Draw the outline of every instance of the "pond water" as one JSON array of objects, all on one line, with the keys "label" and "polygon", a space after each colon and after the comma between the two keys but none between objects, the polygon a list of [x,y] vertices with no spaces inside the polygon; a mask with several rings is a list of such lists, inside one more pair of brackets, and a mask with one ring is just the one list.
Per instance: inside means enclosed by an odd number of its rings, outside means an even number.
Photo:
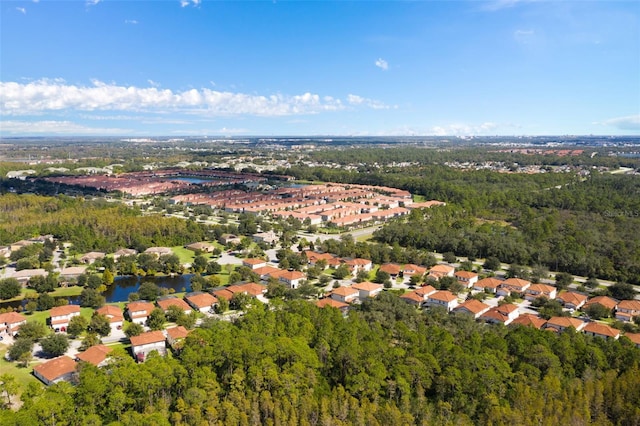
[{"label": "pond water", "polygon": [[[190,281],[193,274],[185,274],[183,275],[152,277],[118,276],[114,279],[114,283],[103,293],[107,303],[122,302],[126,302],[130,293],[137,292],[141,284],[148,281],[153,282],[161,288],[172,289],[176,292],[191,291],[191,286]],[[0,308],[12,307],[14,309],[26,305],[27,300],[11,302],[0,302]],[[73,297],[68,297],[69,304],[80,304],[79,297],[75,296]]]}]

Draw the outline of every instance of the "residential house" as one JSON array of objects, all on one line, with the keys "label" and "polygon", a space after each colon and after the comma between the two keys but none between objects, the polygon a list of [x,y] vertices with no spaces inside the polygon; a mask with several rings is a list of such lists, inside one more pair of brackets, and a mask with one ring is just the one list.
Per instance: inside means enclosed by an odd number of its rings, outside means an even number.
[{"label": "residential house", "polygon": [[122,330],[124,323],[124,316],[122,310],[118,306],[110,305],[104,305],[104,306],[96,310],[96,313],[106,316],[110,322],[112,332],[115,331]]},{"label": "residential house", "polygon": [[253,272],[257,274],[260,278],[260,280],[265,281],[266,281],[275,274],[276,274],[281,271],[279,268],[268,265],[255,269],[253,269]]},{"label": "residential house", "polygon": [[185,301],[194,309],[202,313],[210,313],[218,302],[218,299],[210,293],[202,292],[193,292],[195,293],[190,293],[185,296]]},{"label": "residential house", "polygon": [[531,286],[531,282],[523,279],[517,278],[510,278],[502,282],[501,288],[505,288],[513,292],[522,294]]},{"label": "residential house", "polygon": [[623,300],[618,303],[616,310],[615,318],[624,321],[632,321],[635,316],[640,316],[640,300]]},{"label": "residential house", "polygon": [[70,382],[75,381],[77,363],[73,359],[67,356],[62,356],[35,366],[32,373],[46,385],[50,385],[62,381],[66,381]]},{"label": "residential house", "polygon": [[365,281],[366,282],[357,283],[352,285],[352,288],[358,290],[359,294],[359,298],[361,301],[368,298],[377,296],[383,289],[383,285]]},{"label": "residential house", "polygon": [[436,292],[435,288],[429,285],[425,285],[427,286],[420,287],[412,291],[403,294],[399,297],[406,302],[415,306],[421,307],[427,300],[428,296]]},{"label": "residential house", "polygon": [[151,352],[156,351],[162,356],[166,355],[166,339],[164,334],[160,331],[149,331],[136,336],[130,337],[132,354],[138,362],[144,362],[145,360]]},{"label": "residential house", "polygon": [[319,308],[331,307],[340,310],[343,314],[347,312],[349,307],[349,304],[341,302],[332,298],[327,297],[329,298],[324,298],[317,301],[316,304]]},{"label": "residential house", "polygon": [[60,274],[60,278],[64,281],[68,281],[72,279],[76,279],[79,276],[85,273],[87,269],[87,266],[71,266],[73,267],[68,267],[61,269]]},{"label": "residential house", "polygon": [[269,231],[267,232],[257,233],[253,235],[253,237],[254,241],[259,242],[263,242],[269,244],[274,244],[278,242],[279,238],[277,234],[273,231]]},{"label": "residential house", "polygon": [[585,327],[586,323],[576,318],[568,317],[551,317],[547,322],[545,329],[551,329],[555,331],[561,332],[573,327],[576,331],[581,331]]},{"label": "residential house", "polygon": [[117,251],[116,251],[113,256],[115,262],[116,261],[121,257],[134,256],[138,254],[137,250],[133,249],[124,248]]},{"label": "residential house", "polygon": [[437,280],[441,278],[446,276],[453,277],[454,275],[455,269],[453,266],[445,264],[439,264],[434,266],[429,270],[428,277]]},{"label": "residential house", "polygon": [[617,340],[621,336],[620,331],[611,327],[607,325],[596,322],[589,322],[583,327],[582,331],[587,335],[595,337],[600,337],[606,339],[612,339]]},{"label": "residential house", "polygon": [[454,273],[454,275],[458,282],[467,288],[472,288],[478,281],[478,274],[473,272],[467,271],[458,271]]},{"label": "residential house", "polygon": [[103,259],[106,255],[106,253],[100,252],[89,252],[80,257],[80,262],[87,264],[91,264],[95,263],[95,261]]},{"label": "residential house", "polygon": [[488,311],[481,315],[480,319],[486,322],[495,324],[500,323],[508,325],[516,319],[519,315],[519,311],[517,305],[507,303],[502,305],[497,306],[490,309]]},{"label": "residential house", "polygon": [[630,339],[632,343],[638,348],[640,348],[640,333],[625,333],[625,336]]},{"label": "residential house", "polygon": [[445,290],[441,290],[433,293],[428,296],[425,305],[431,307],[443,307],[449,312],[453,309],[458,305],[458,301],[457,296],[449,291]]},{"label": "residential house", "polygon": [[372,270],[373,264],[370,259],[357,258],[352,259],[348,259],[343,262],[348,265],[351,273],[355,275],[361,271],[368,272]]},{"label": "residential house", "polygon": [[113,349],[109,347],[101,344],[90,347],[87,350],[76,355],[76,361],[83,361],[92,364],[97,367],[101,367],[107,364],[107,358],[109,354]]},{"label": "residential house", "polygon": [[293,270],[294,271],[287,271],[279,275],[278,280],[288,286],[289,288],[294,289],[298,288],[302,280],[306,279],[306,275],[302,272]]},{"label": "residential house", "polygon": [[251,269],[255,271],[259,269],[267,266],[267,261],[263,259],[257,258],[249,258],[242,261],[242,265]]},{"label": "residential house", "polygon": [[19,332],[19,329],[22,324],[26,323],[26,317],[19,313],[13,312],[0,313],[0,334],[5,333],[14,336]]},{"label": "residential house", "polygon": [[576,292],[567,291],[560,293],[556,298],[561,301],[566,309],[570,309],[577,310],[584,306],[588,298],[586,295]]},{"label": "residential house", "polygon": [[427,269],[424,267],[419,266],[414,264],[405,264],[403,268],[403,277],[407,278],[413,276],[413,275],[422,276],[426,273]]},{"label": "residential house", "polygon": [[212,244],[207,242],[197,242],[186,245],[185,248],[193,251],[196,252],[212,253],[216,247]]},{"label": "residential house", "polygon": [[80,307],[77,305],[62,305],[64,306],[55,307],[50,310],[50,326],[57,332],[66,332],[70,321],[72,317],[80,315]]},{"label": "residential house", "polygon": [[136,323],[144,326],[151,312],[154,308],[154,305],[152,303],[144,301],[137,301],[135,302],[131,302],[126,305],[126,312],[128,317],[131,322]]},{"label": "residential house", "polygon": [[490,309],[490,306],[482,302],[475,299],[469,299],[464,302],[453,309],[452,312],[470,315],[475,319],[479,318],[479,317]]},{"label": "residential house", "polygon": [[233,234],[224,234],[220,236],[219,241],[220,243],[224,245],[235,244],[240,244],[241,240],[242,239],[238,236]]},{"label": "residential house", "polygon": [[497,279],[492,277],[488,277],[478,281],[473,285],[473,289],[479,291],[484,291],[489,292],[495,294],[500,286],[502,285],[503,281]]},{"label": "residential house", "polygon": [[525,299],[531,301],[532,301],[540,297],[544,297],[548,299],[555,299],[557,291],[555,287],[549,285],[541,284],[531,284],[525,291]]},{"label": "residential house", "polygon": [[48,273],[45,269],[38,268],[40,269],[25,269],[18,271],[14,272],[10,277],[15,279],[23,285],[26,285],[31,278],[37,276],[47,277]]},{"label": "residential house", "polygon": [[154,255],[157,257],[159,257],[167,255],[171,255],[173,254],[173,250],[171,248],[167,247],[150,247],[143,252],[145,253]]},{"label": "residential house", "polygon": [[247,294],[253,297],[260,299],[267,291],[267,287],[259,284],[253,283],[248,283],[244,284],[239,284],[217,289],[213,293],[218,299],[222,298],[230,301],[235,293],[240,293]]},{"label": "residential house", "polygon": [[186,314],[191,314],[191,307],[182,299],[172,296],[168,296],[168,297],[157,300],[156,303],[165,313],[168,311],[171,306],[176,306]]},{"label": "residential house", "polygon": [[519,325],[536,328],[540,330],[544,327],[547,321],[535,315],[531,314],[524,314],[519,316],[511,322],[511,325]]},{"label": "residential house", "polygon": [[597,296],[588,300],[584,305],[583,310],[594,304],[598,304],[606,308],[607,310],[612,311],[615,309],[618,303],[616,300],[611,298],[607,296]]},{"label": "residential house", "polygon": [[168,328],[166,331],[167,335],[166,339],[168,344],[175,350],[180,349],[183,344],[184,339],[186,338],[189,332],[185,327],[181,326],[175,326],[177,327]]},{"label": "residential house", "polygon": [[351,303],[356,300],[359,295],[359,291],[357,289],[350,287],[339,287],[331,290],[330,297],[334,300],[344,303]]},{"label": "residential house", "polygon": [[401,271],[401,267],[397,264],[391,263],[387,263],[380,266],[379,271],[385,272],[389,274],[391,278],[395,280],[399,275]]}]

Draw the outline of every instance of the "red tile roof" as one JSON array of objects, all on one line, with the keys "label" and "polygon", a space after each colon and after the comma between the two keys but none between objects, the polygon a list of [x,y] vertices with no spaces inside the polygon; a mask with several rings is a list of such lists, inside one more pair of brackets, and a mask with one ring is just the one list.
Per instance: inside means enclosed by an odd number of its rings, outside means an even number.
[{"label": "red tile roof", "polygon": [[523,314],[514,320],[511,324],[527,326],[537,328],[535,329],[540,329],[546,324],[546,320],[543,319],[535,315],[529,314]]},{"label": "red tile roof", "polygon": [[355,289],[351,287],[340,287],[333,289],[330,293],[335,294],[345,297],[359,295],[358,290]]},{"label": "red tile roof", "polygon": [[80,311],[80,306],[76,305],[62,305],[64,306],[55,307],[50,310],[50,315],[51,317],[62,316],[66,316],[75,313],[79,313]]},{"label": "red tile roof", "polygon": [[352,288],[359,290],[367,291],[371,292],[372,291],[378,290],[383,288],[383,285],[365,281],[366,282],[357,283],[352,285]]},{"label": "red tile roof", "polygon": [[454,276],[466,279],[468,280],[473,278],[478,277],[478,274],[473,272],[467,271],[458,271],[454,273]]},{"label": "red tile roof", "polygon": [[52,381],[60,377],[73,372],[76,370],[76,362],[68,356],[61,356],[34,367],[33,370],[43,377],[48,381]]},{"label": "red tile roof", "polygon": [[349,306],[348,304],[329,298],[323,298],[325,299],[318,300],[316,303],[317,306],[321,308],[327,307],[327,306],[339,309],[345,308]]},{"label": "red tile roof", "polygon": [[429,296],[428,295],[429,299],[432,299],[441,301],[450,302],[456,300],[457,300],[457,296],[456,296],[449,291],[445,290],[439,290],[441,291],[437,291]]},{"label": "red tile roof", "polygon": [[484,303],[474,299],[469,299],[456,307],[455,310],[465,309],[474,314],[478,314],[490,308],[490,306]]},{"label": "red tile roof", "polygon": [[578,319],[569,317],[551,317],[547,322],[547,326],[553,326],[553,325],[564,328],[572,327],[578,329],[584,325],[584,322]]},{"label": "red tile roof", "polygon": [[130,339],[132,346],[139,346],[154,343],[160,342],[165,340],[164,334],[160,331],[152,331],[144,333],[137,336],[132,336]]},{"label": "red tile roof", "polygon": [[172,306],[176,306],[184,311],[190,311],[191,307],[182,299],[175,297],[159,300],[156,302],[160,308],[166,311]]},{"label": "red tile roof", "polygon": [[617,307],[618,309],[622,309],[636,311],[640,311],[640,301],[638,300],[623,300],[618,303]]},{"label": "red tile roof", "polygon": [[123,321],[124,319],[123,313],[119,307],[111,305],[106,305],[96,310],[96,313],[107,316],[110,320],[110,322],[114,322]]},{"label": "red tile roof", "polygon": [[556,297],[561,300],[565,303],[569,303],[577,306],[587,301],[587,296],[576,292],[566,291],[568,292],[562,292]]},{"label": "red tile roof", "polygon": [[400,272],[400,266],[396,264],[388,263],[380,266],[379,270],[383,272],[385,272],[391,275],[398,275]]},{"label": "red tile roof", "polygon": [[175,326],[177,327],[168,328],[166,331],[168,336],[175,340],[179,339],[184,338],[189,334],[189,332],[185,327],[181,326]]},{"label": "red tile roof", "polygon": [[585,307],[589,306],[593,304],[599,304],[603,306],[608,309],[613,310],[616,306],[618,302],[615,300],[607,296],[597,296],[590,299],[586,302]]},{"label": "red tile roof", "polygon": [[217,298],[209,293],[201,293],[192,295],[186,297],[186,300],[191,303],[198,308],[202,308],[210,306],[218,302]]},{"label": "red tile roof", "polygon": [[6,312],[8,313],[4,313],[0,314],[0,323],[5,323],[12,324],[21,322],[26,321],[26,317],[21,314],[14,312]]},{"label": "red tile roof", "polygon": [[607,325],[595,322],[590,322],[585,325],[582,331],[591,333],[596,334],[607,337],[616,338],[620,336],[620,331],[611,327]]},{"label": "red tile roof", "polygon": [[474,286],[474,287],[495,289],[499,287],[503,282],[503,281],[497,279],[492,277],[488,277],[478,281]]},{"label": "red tile roof", "polygon": [[112,350],[112,348],[111,348],[101,344],[90,347],[87,350],[76,355],[76,359],[87,362],[97,366],[105,360],[108,355]]}]

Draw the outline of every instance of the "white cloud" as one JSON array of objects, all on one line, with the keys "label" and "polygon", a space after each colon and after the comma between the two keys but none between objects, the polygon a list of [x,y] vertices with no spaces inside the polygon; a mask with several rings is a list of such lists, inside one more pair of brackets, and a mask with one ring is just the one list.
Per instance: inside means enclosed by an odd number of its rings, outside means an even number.
[{"label": "white cloud", "polygon": [[527,30],[519,29],[515,31],[514,32],[514,38],[518,43],[527,44],[532,41],[536,33],[532,30]]},{"label": "white cloud", "polygon": [[130,20],[128,19],[124,21],[125,24],[136,25],[138,24],[138,21],[136,20]]},{"label": "white cloud", "polygon": [[602,124],[606,126],[610,126],[622,130],[640,131],[640,114],[635,114],[637,115],[632,115],[614,118],[606,120],[601,123],[594,123],[597,124]]},{"label": "white cloud", "polygon": [[94,6],[100,3],[103,0],[87,0],[86,3],[87,6]]},{"label": "white cloud", "polygon": [[180,0],[180,4],[183,8],[188,6],[190,5],[194,5],[192,6],[197,7],[201,4],[201,0]]},{"label": "white cloud", "polygon": [[492,122],[486,122],[479,125],[457,124],[453,124],[441,126],[435,126],[431,128],[429,133],[438,136],[464,136],[485,135],[495,133],[495,131],[498,127],[498,125]]},{"label": "white cloud", "polygon": [[347,95],[347,101],[350,105],[359,106],[365,106],[374,109],[389,109],[389,106],[380,101],[375,100],[366,98],[352,94]]},{"label": "white cloud", "polygon": [[5,134],[80,134],[86,135],[93,134],[116,134],[131,133],[130,129],[106,128],[95,128],[82,125],[69,121],[61,121],[48,120],[44,121],[2,121],[0,124],[0,133]]},{"label": "white cloud", "polygon": [[[0,113],[9,116],[19,116],[57,111],[119,111],[159,113],[176,111],[207,116],[216,115],[238,115],[279,116],[309,114],[345,109],[345,104],[339,99],[328,96],[323,97],[312,93],[293,95],[274,94],[269,96],[219,91],[206,88],[180,91],[150,87],[121,86],[114,83],[105,83],[95,79],[90,86],[71,85],[62,80],[43,79],[27,83],[9,82],[0,82]],[[350,94],[347,98],[348,105],[379,109],[390,108],[382,102]]]},{"label": "white cloud", "polygon": [[23,14],[26,14],[26,9],[22,7],[16,7],[16,10]]},{"label": "white cloud", "polygon": [[482,3],[482,9],[488,11],[496,11],[504,9],[511,8],[519,4],[523,4],[536,2],[541,0],[493,0],[491,1]]},{"label": "white cloud", "polygon": [[385,60],[381,58],[378,58],[375,62],[376,67],[377,67],[383,70],[388,70],[388,62]]}]

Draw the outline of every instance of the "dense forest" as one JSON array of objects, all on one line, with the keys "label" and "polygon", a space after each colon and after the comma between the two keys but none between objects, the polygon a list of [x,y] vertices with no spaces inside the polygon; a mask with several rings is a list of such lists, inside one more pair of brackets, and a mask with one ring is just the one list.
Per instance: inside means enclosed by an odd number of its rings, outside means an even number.
[{"label": "dense forest", "polygon": [[93,250],[114,251],[124,247],[129,247],[141,250],[154,246],[176,246],[209,239],[214,236],[208,232],[210,228],[194,221],[163,217],[159,215],[142,216],[139,210],[125,206],[119,203],[109,203],[102,199],[88,200],[61,195],[54,197],[46,197],[31,195],[4,194],[0,196],[0,244],[7,244],[33,236],[51,234],[63,241],[71,242],[75,252],[80,253]]},{"label": "dense forest", "polygon": [[592,173],[582,180],[571,174],[503,174],[487,171],[462,171],[436,165],[423,167],[395,169],[391,171],[363,173],[338,169],[295,167],[288,172],[301,179],[390,186],[405,189],[428,198],[446,201],[450,206],[432,209],[422,215],[412,214],[408,222],[400,221],[387,225],[375,234],[377,241],[407,247],[445,252],[451,251],[458,255],[480,258],[496,255],[502,262],[545,266],[553,270],[585,276],[640,283],[640,234],[628,231],[640,228],[640,180],[633,176]]},{"label": "dense forest", "polygon": [[367,301],[345,319],[337,309],[319,309],[306,301],[279,303],[272,309],[257,305],[234,323],[209,320],[189,335],[182,350],[167,358],[151,357],[145,364],[135,364],[132,358],[121,351],[103,370],[83,364],[76,387],[63,382],[42,390],[34,385],[22,394],[23,406],[19,411],[0,411],[2,425],[53,424],[60,426],[86,424],[153,425],[246,424],[409,425],[533,424],[554,426],[563,424],[632,425],[640,424],[640,352],[629,340],[607,341],[571,331],[560,334],[523,327],[486,326],[436,310],[422,313],[409,306],[392,293],[383,293],[378,299]]}]

